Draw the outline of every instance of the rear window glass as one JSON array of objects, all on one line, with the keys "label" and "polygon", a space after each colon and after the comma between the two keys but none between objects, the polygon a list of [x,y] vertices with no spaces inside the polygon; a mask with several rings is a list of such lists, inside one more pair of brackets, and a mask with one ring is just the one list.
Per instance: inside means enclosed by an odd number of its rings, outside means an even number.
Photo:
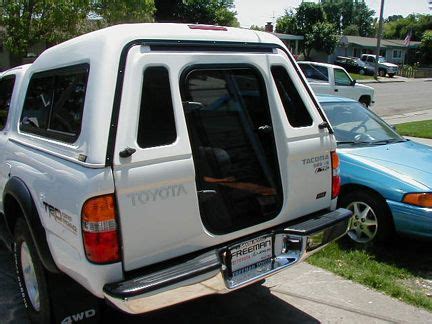
[{"label": "rear window glass", "polygon": [[313,121],[298,92],[288,74],[285,68],[281,66],[273,66],[271,70],[276,86],[286,114],[289,122],[293,127],[300,127],[311,126]]},{"label": "rear window glass", "polygon": [[89,70],[89,66],[87,64],[65,68],[35,74],[31,79],[26,96],[22,113],[21,118],[20,130],[42,136],[70,143],[73,143],[78,137],[80,132]]},{"label": "rear window glass", "polygon": [[15,80],[15,76],[8,76],[1,80],[0,81],[0,130],[3,130],[6,125],[13,91]]},{"label": "rear window glass", "polygon": [[141,102],[138,135],[137,142],[140,147],[145,148],[171,144],[175,141],[177,136],[176,131],[172,100],[168,70],[164,67],[149,67],[144,71],[144,75]]},{"label": "rear window glass", "polygon": [[306,77],[307,78],[315,81],[328,82],[329,79],[328,70],[326,67],[316,65],[308,64],[299,64],[299,65]]}]

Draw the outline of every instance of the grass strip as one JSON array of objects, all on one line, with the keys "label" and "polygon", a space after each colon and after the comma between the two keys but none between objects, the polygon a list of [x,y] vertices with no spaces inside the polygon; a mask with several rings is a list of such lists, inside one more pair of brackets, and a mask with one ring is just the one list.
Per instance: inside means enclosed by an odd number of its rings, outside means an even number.
[{"label": "grass strip", "polygon": [[411,289],[402,283],[406,280],[416,278],[411,272],[404,268],[388,262],[380,261],[373,252],[365,249],[355,249],[343,248],[337,243],[333,243],[307,260],[309,263],[332,272],[340,276],[384,293],[402,301],[427,310],[432,312],[432,298],[418,291]]},{"label": "grass strip", "polygon": [[412,122],[400,124],[396,124],[396,128],[399,133],[404,136],[410,136],[424,138],[432,138],[432,120],[428,120],[424,121]]}]

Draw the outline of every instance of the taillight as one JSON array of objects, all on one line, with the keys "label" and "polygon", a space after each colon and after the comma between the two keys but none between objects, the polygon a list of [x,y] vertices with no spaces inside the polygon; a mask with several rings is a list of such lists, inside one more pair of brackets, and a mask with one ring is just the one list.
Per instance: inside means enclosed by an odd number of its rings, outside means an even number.
[{"label": "taillight", "polygon": [[340,165],[340,161],[336,151],[332,151],[331,153],[332,173],[332,199],[336,198],[339,195],[341,186],[340,169],[339,170]]},{"label": "taillight", "polygon": [[120,261],[118,230],[116,218],[115,200],[113,194],[95,197],[90,199],[85,202],[82,209],[82,230],[85,253],[89,261],[96,263],[110,263]]},{"label": "taillight", "polygon": [[204,30],[221,31],[227,31],[227,28],[222,26],[208,25],[203,25],[197,24],[195,25],[188,25],[190,29],[199,30]]}]

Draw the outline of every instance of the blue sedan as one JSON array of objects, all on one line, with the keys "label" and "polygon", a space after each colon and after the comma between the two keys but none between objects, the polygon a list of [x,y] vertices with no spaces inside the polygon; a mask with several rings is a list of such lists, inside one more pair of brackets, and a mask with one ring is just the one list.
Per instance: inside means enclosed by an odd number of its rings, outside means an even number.
[{"label": "blue sedan", "polygon": [[340,168],[342,185],[339,205],[351,210],[353,214],[351,225],[348,235],[353,241],[364,244],[379,240],[385,240],[395,231],[402,234],[426,238],[432,238],[432,148],[403,138],[391,127],[376,115],[354,100],[329,96],[319,96],[318,99],[333,127],[338,145],[337,151],[341,162]]}]

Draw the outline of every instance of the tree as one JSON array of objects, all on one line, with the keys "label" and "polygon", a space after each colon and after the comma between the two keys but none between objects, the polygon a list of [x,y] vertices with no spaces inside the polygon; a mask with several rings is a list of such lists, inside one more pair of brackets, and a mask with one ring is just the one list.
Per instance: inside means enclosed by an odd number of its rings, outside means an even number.
[{"label": "tree", "polygon": [[251,25],[249,29],[252,30],[261,31],[265,31],[265,27],[261,27],[257,25]]},{"label": "tree", "polygon": [[411,14],[404,18],[401,18],[387,22],[384,26],[384,37],[390,39],[404,39],[408,33],[411,33],[411,40],[416,41],[421,41],[423,34],[428,30],[432,30],[432,15],[416,14]]},{"label": "tree", "polygon": [[343,31],[343,35],[360,36],[359,27],[356,25],[348,25]]},{"label": "tree", "polygon": [[297,25],[297,21],[295,13],[293,11],[289,11],[285,10],[285,15],[281,17],[279,17],[276,21],[276,26],[275,31],[279,33],[292,34],[298,34],[299,32]]},{"label": "tree", "polygon": [[104,19],[104,20],[108,25],[112,25],[120,23],[151,22],[154,22],[154,14],[156,11],[154,0],[125,0],[121,1],[115,0],[93,0],[93,8],[94,12]]},{"label": "tree", "polygon": [[[365,2],[356,2],[353,6],[353,16],[351,24],[358,26],[359,36],[367,37],[371,37],[375,36],[374,33],[374,17],[375,11],[368,8]],[[343,26],[348,27],[348,23]]]},{"label": "tree", "polygon": [[419,48],[420,50],[422,63],[427,64],[432,64],[432,30],[430,30],[425,32],[421,40],[421,43]]},{"label": "tree", "polygon": [[0,9],[0,23],[6,30],[4,38],[5,47],[11,52],[11,60],[12,65],[17,65],[21,63],[22,57],[26,56],[31,46],[40,41],[44,41],[50,44],[55,44],[70,38],[78,34],[79,26],[82,21],[86,19],[90,5],[87,0],[35,0],[31,1],[21,0],[4,0]]},{"label": "tree", "polygon": [[239,26],[239,23],[236,17],[237,14],[234,10],[234,5],[233,0],[183,0],[178,9],[177,16],[182,22],[191,23],[210,24],[230,26]]},{"label": "tree", "polygon": [[302,2],[298,8],[296,14],[296,19],[298,31],[306,35],[306,34],[311,32],[314,25],[320,22],[324,22],[325,20],[324,12],[322,6],[318,4],[310,2]]},{"label": "tree", "polygon": [[312,26],[311,30],[305,35],[304,54],[306,59],[309,59],[311,50],[314,49],[320,50],[324,52],[329,55],[334,52],[336,46],[339,38],[336,34],[336,28],[333,24],[325,22],[319,22]]}]

